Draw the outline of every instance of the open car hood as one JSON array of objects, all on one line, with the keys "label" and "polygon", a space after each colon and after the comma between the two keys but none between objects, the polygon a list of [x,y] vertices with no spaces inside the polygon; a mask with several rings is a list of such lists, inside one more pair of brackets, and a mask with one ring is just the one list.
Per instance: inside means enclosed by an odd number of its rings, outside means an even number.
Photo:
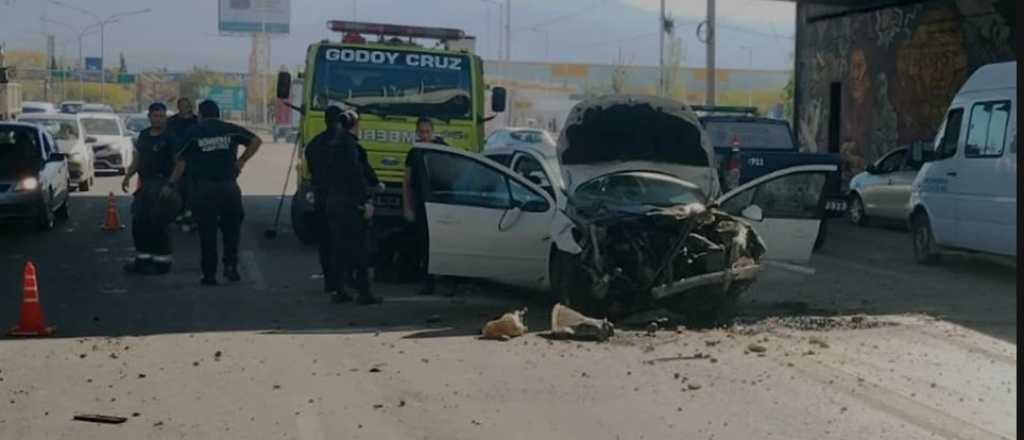
[{"label": "open car hood", "polygon": [[600,176],[621,171],[652,171],[664,173],[695,184],[710,198],[718,197],[720,189],[714,164],[714,152],[702,129],[696,114],[685,104],[670,99],[640,95],[611,95],[583,101],[574,106],[566,120],[557,144],[557,152],[563,179],[570,195],[581,184]]}]

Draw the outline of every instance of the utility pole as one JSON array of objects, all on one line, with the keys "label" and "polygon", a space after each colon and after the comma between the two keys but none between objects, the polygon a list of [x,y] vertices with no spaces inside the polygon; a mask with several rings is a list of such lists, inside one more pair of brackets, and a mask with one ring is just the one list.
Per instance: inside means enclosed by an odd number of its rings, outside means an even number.
[{"label": "utility pole", "polygon": [[716,36],[715,13],[715,0],[707,0],[707,19],[706,23],[707,31],[707,39],[706,46],[707,52],[706,99],[706,103],[709,107],[715,105],[716,99],[716,88],[715,79],[716,71],[715,54]]},{"label": "utility pole", "polygon": [[506,0],[505,23],[505,60],[510,62],[511,58],[511,0]]},{"label": "utility pole", "polygon": [[661,96],[664,94],[665,86],[664,72],[665,68],[664,61],[664,52],[665,20],[665,0],[660,0],[660,9],[658,21],[659,45],[659,63],[658,86],[657,96]]}]

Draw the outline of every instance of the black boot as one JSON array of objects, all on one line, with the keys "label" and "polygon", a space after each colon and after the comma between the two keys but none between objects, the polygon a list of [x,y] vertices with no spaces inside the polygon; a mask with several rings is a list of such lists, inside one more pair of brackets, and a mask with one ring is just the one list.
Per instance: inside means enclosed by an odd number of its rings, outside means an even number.
[{"label": "black boot", "polygon": [[368,292],[361,292],[357,298],[356,303],[360,305],[374,305],[383,303],[383,298],[375,296]]},{"label": "black boot", "polygon": [[331,296],[331,302],[335,304],[350,302],[353,300],[350,294],[343,290],[339,290],[334,292]]},{"label": "black boot", "polygon": [[237,264],[225,264],[224,269],[224,277],[232,282],[236,282],[240,281],[240,275],[237,268]]}]

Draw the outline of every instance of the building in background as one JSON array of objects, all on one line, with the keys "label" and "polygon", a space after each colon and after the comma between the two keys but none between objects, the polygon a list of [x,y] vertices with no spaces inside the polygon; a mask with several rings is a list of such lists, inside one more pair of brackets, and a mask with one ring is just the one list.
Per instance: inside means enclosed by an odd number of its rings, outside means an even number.
[{"label": "building in background", "polygon": [[964,81],[981,65],[1015,59],[1015,0],[929,0],[913,2],[899,2],[901,6],[881,7],[845,7],[799,3],[797,8],[796,89],[796,127],[802,147],[809,151],[843,152],[847,159],[850,173],[855,173],[897,146],[932,140],[951,100]]}]

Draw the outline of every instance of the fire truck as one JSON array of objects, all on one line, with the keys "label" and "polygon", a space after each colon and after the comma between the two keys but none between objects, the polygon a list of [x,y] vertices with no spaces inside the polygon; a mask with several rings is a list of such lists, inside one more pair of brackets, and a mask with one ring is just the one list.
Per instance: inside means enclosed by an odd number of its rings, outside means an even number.
[{"label": "fire truck", "polygon": [[[434,121],[435,133],[453,147],[475,152],[482,148],[485,122],[505,108],[505,88],[485,89],[482,58],[474,53],[475,38],[458,29],[411,26],[347,21],[328,21],[327,29],[342,34],[340,41],[323,40],[308,46],[304,71],[299,73],[300,87],[294,87],[290,72],[279,72],[277,97],[285,101],[292,99],[292,89],[301,90],[301,103],[291,106],[301,113],[296,148],[297,190],[292,197],[291,216],[294,233],[304,244],[317,241],[312,228],[313,198],[303,145],[325,129],[324,110],[332,105],[356,110],[360,115],[360,139],[372,167],[387,188],[375,196],[374,236],[380,246],[403,228],[401,183],[403,178],[405,157],[415,139],[415,120],[424,115]],[[485,97],[490,99],[490,115],[485,114]]]}]

